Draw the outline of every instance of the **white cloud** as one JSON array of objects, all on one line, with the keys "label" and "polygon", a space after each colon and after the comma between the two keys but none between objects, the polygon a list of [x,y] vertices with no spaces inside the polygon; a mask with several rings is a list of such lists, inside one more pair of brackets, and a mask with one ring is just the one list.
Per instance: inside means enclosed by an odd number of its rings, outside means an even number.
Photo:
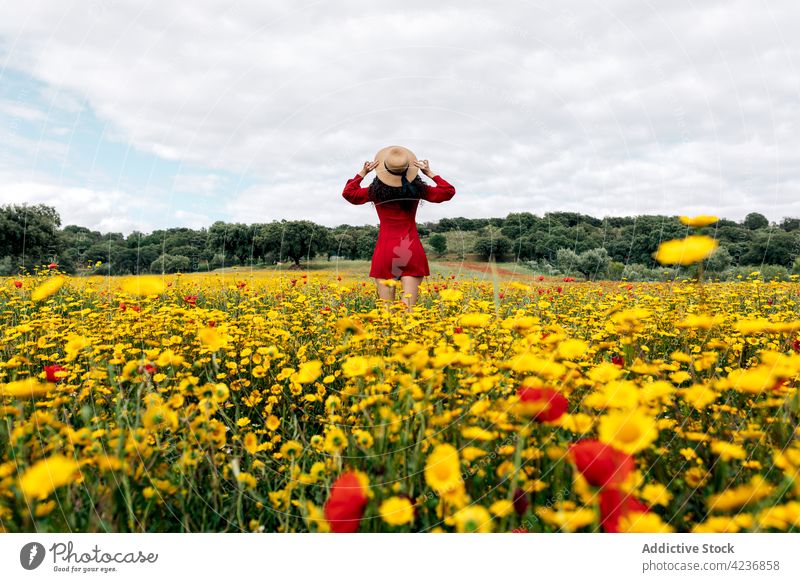
[{"label": "white cloud", "polygon": [[[420,215],[502,216],[511,211],[575,210],[596,215],[659,212],[679,214],[714,212],[734,219],[756,209],[774,220],[797,212],[799,135],[796,126],[800,55],[800,11],[791,0],[757,4],[743,0],[695,3],[585,2],[574,0],[541,6],[514,0],[495,7],[473,1],[432,4],[411,0],[397,7],[343,0],[332,10],[329,3],[232,3],[215,0],[182,4],[25,2],[5,6],[0,35],[17,39],[8,62],[46,82],[63,107],[78,108],[85,101],[119,138],[160,156],[208,169],[176,179],[175,191],[197,189],[246,222],[276,218],[306,218],[327,224],[375,222],[374,213],[348,206],[339,195],[344,182],[382,145],[407,144],[457,187],[457,197],[441,207],[420,208]],[[219,171],[257,177],[259,185],[229,195],[235,185],[215,181]]]}]

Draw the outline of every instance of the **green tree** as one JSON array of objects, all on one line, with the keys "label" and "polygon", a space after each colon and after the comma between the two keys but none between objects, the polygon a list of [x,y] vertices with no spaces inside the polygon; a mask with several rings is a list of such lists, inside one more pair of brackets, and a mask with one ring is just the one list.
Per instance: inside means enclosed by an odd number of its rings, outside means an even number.
[{"label": "green tree", "polygon": [[430,236],[429,242],[434,251],[440,255],[446,252],[447,248],[447,238],[443,234],[437,233]]}]

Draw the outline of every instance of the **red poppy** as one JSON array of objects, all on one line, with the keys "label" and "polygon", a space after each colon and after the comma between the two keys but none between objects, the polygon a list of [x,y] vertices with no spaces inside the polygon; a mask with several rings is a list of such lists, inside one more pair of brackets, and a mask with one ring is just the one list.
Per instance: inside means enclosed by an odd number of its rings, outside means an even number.
[{"label": "red poppy", "polygon": [[593,439],[584,439],[571,445],[569,449],[569,455],[576,468],[580,472],[590,485],[597,487],[604,487],[622,482],[634,469],[635,465],[633,456],[616,449],[612,446]]},{"label": "red poppy", "polygon": [[368,500],[363,487],[358,477],[352,472],[345,472],[332,485],[329,497],[324,506],[324,515],[334,533],[355,533],[358,529]]},{"label": "red poppy", "polygon": [[63,378],[56,376],[56,372],[67,371],[60,365],[56,364],[43,367],[46,375],[46,380],[53,383],[61,381]]},{"label": "red poppy", "polygon": [[151,376],[155,374],[157,370],[157,369],[154,364],[148,363],[144,365],[139,367],[139,373],[146,373],[150,375]]},{"label": "red poppy", "polygon": [[563,290],[561,286],[558,286],[557,289],[557,291],[559,294],[562,293]]},{"label": "red poppy", "polygon": [[130,305],[131,309],[137,312],[139,312],[141,309],[142,308],[138,305]]},{"label": "red poppy", "polygon": [[196,305],[196,303],[198,296],[196,295],[186,295],[184,299],[186,302],[192,305]]},{"label": "red poppy", "polygon": [[522,386],[518,388],[517,393],[522,404],[521,413],[526,416],[530,416],[535,420],[542,422],[553,422],[562,416],[566,411],[568,407],[568,400],[559,392],[550,388]]},{"label": "red poppy", "polygon": [[499,293],[499,295],[498,295],[500,299],[502,299],[506,296],[505,295],[504,293]]},{"label": "red poppy", "polygon": [[795,352],[800,351],[800,339],[795,339],[793,342],[792,347]]},{"label": "red poppy", "polygon": [[49,269],[52,270],[56,269],[58,267],[57,263],[53,262],[51,262],[48,266]]},{"label": "red poppy", "polygon": [[619,533],[619,522],[622,517],[632,512],[649,512],[648,507],[631,495],[622,491],[617,487],[602,489],[599,495],[600,523],[605,533]]},{"label": "red poppy", "polygon": [[16,288],[21,288],[23,284],[22,281],[16,280],[15,279],[14,284]]},{"label": "red poppy", "polygon": [[119,305],[120,312],[121,311],[125,311],[126,309],[126,304],[123,302],[122,301]]},{"label": "red poppy", "polygon": [[511,530],[511,533],[529,533],[526,527],[520,527],[519,528],[515,528]]},{"label": "red poppy", "polygon": [[539,281],[543,281],[545,278],[544,276],[540,275],[538,279]]},{"label": "red poppy", "polygon": [[245,287],[246,286],[246,282],[242,281],[238,281],[240,282],[237,282],[237,288],[241,289]]},{"label": "red poppy", "polygon": [[612,363],[620,367],[624,367],[624,359],[622,356],[616,355],[612,357]]},{"label": "red poppy", "polygon": [[454,333],[460,334],[463,333],[463,328],[459,326],[454,328]]},{"label": "red poppy", "polygon": [[216,326],[216,322],[213,320],[209,320],[207,323],[208,327],[214,327]]}]

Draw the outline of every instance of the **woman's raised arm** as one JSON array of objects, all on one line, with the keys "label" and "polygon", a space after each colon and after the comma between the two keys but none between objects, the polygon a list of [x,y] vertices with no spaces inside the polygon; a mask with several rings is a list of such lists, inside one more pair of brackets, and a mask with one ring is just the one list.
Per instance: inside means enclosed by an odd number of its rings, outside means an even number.
[{"label": "woman's raised arm", "polygon": [[352,204],[359,205],[367,203],[369,200],[369,189],[360,186],[363,177],[359,172],[353,177],[348,180],[343,190],[342,195],[346,200]]},{"label": "woman's raised arm", "polygon": [[436,184],[436,186],[431,186],[426,184],[425,190],[422,194],[422,199],[431,202],[438,203],[450,200],[455,195],[455,188],[438,174],[430,177]]},{"label": "woman's raised arm", "polygon": [[343,197],[351,203],[357,205],[364,204],[369,201],[369,189],[360,187],[362,178],[377,166],[378,162],[374,161],[365,161],[362,169],[352,178],[348,180],[342,193]]}]

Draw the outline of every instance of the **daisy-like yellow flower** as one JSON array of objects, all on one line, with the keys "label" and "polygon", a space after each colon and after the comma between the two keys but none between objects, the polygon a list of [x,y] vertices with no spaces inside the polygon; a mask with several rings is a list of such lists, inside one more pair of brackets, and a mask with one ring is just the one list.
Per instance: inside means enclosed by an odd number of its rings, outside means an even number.
[{"label": "daisy-like yellow flower", "polygon": [[340,453],[347,445],[347,438],[343,431],[339,427],[332,426],[327,429],[325,435],[324,448],[327,452],[334,453]]},{"label": "daisy-like yellow flower", "polygon": [[694,217],[684,216],[679,217],[680,222],[688,226],[699,227],[703,227],[718,222],[719,220],[718,216],[708,215],[699,215]]},{"label": "daisy-like yellow flower", "polygon": [[463,294],[460,290],[452,289],[444,289],[440,292],[440,296],[443,301],[450,303],[454,303],[459,302],[463,298]]},{"label": "daisy-like yellow flower", "polygon": [[620,532],[635,533],[669,533],[674,531],[673,527],[663,522],[660,516],[652,512],[630,512],[625,514],[620,518],[619,525]]},{"label": "daisy-like yellow flower", "polygon": [[322,367],[322,362],[318,360],[301,363],[297,375],[297,383],[306,384],[313,382],[321,375]]},{"label": "daisy-like yellow flower", "polygon": [[44,383],[40,382],[34,378],[27,378],[20,380],[14,381],[0,385],[0,396],[7,396],[25,398],[29,398],[46,394],[55,388],[55,383]]},{"label": "daisy-like yellow flower", "polygon": [[274,415],[270,415],[267,419],[265,424],[268,430],[275,432],[280,426],[280,419]]},{"label": "daisy-like yellow flower", "polygon": [[56,489],[73,481],[76,473],[80,465],[73,459],[60,454],[56,454],[37,462],[24,473],[19,480],[19,486],[24,495],[37,499],[44,499]]},{"label": "daisy-like yellow flower", "polygon": [[572,532],[592,524],[596,520],[596,515],[594,510],[587,508],[561,507],[557,508],[545,507],[536,508],[536,513],[544,522],[557,528],[565,532]]},{"label": "daisy-like yellow flower", "polygon": [[144,275],[146,276],[135,276],[124,279],[121,284],[122,290],[127,294],[145,297],[148,296],[160,295],[166,288],[165,282],[161,277]]},{"label": "daisy-like yellow flower", "polygon": [[36,302],[50,297],[56,294],[61,289],[67,278],[63,276],[56,276],[49,279],[37,287],[31,294],[31,299]]},{"label": "daisy-like yellow flower", "polygon": [[737,444],[723,441],[714,441],[711,445],[712,452],[723,460],[728,461],[736,459],[743,459],[747,457],[747,454],[744,448]]},{"label": "daisy-like yellow flower", "polygon": [[653,255],[656,260],[662,264],[673,264],[688,265],[696,263],[706,258],[718,248],[718,241],[706,235],[692,235],[682,239],[676,239],[664,242],[660,244],[658,249]]},{"label": "daisy-like yellow flower", "polygon": [[654,418],[639,409],[612,412],[600,418],[598,432],[599,440],[613,446],[621,451],[634,454],[650,446],[658,438],[658,432]]},{"label": "daisy-like yellow flower", "polygon": [[227,347],[227,339],[216,327],[204,327],[198,331],[198,337],[203,345],[207,347],[212,352],[216,352],[223,348]]},{"label": "daisy-like yellow flower", "polygon": [[454,520],[458,533],[491,533],[493,529],[492,518],[488,510],[484,507],[480,505],[472,505],[459,509],[454,516]]},{"label": "daisy-like yellow flower", "polygon": [[463,487],[463,482],[460,470],[460,464],[458,450],[453,446],[447,443],[437,445],[427,458],[424,473],[427,484],[436,492],[440,494],[457,490]]},{"label": "daisy-like yellow flower", "polygon": [[486,327],[491,320],[492,315],[485,313],[466,313],[459,318],[459,324],[464,327],[471,328],[479,328]]},{"label": "daisy-like yellow flower", "polygon": [[402,497],[394,496],[382,502],[379,508],[379,513],[384,522],[393,526],[401,526],[412,522],[414,517],[414,507],[410,500],[406,497]]},{"label": "daisy-like yellow flower", "polygon": [[244,448],[249,454],[254,455],[258,450],[258,439],[256,435],[252,432],[248,432],[245,436],[243,440],[243,444]]},{"label": "daisy-like yellow flower", "polygon": [[166,429],[175,430],[178,426],[178,419],[177,415],[172,409],[162,403],[146,408],[142,418],[142,422],[145,427],[150,430]]}]

